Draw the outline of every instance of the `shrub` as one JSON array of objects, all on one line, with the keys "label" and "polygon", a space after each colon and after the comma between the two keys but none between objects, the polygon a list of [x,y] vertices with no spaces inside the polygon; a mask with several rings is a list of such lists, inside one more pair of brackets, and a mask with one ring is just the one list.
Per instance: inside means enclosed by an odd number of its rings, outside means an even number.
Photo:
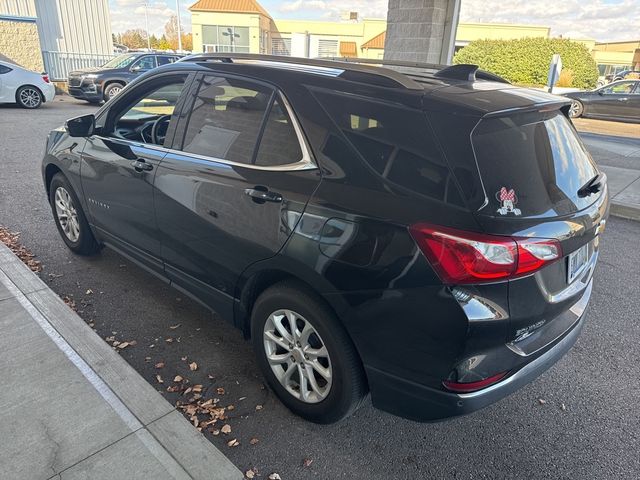
[{"label": "shrub", "polygon": [[569,87],[573,86],[573,74],[572,70],[564,68],[563,68],[556,83],[556,86],[561,87]]},{"label": "shrub", "polygon": [[540,86],[546,84],[549,66],[553,54],[560,53],[564,69],[571,70],[572,87],[587,89],[595,88],[598,77],[598,72],[596,64],[588,49],[584,44],[566,39],[549,39],[540,37],[509,40],[481,40],[473,41],[455,54],[453,61],[456,64],[466,63],[479,65],[483,69],[501,76],[515,84]]}]

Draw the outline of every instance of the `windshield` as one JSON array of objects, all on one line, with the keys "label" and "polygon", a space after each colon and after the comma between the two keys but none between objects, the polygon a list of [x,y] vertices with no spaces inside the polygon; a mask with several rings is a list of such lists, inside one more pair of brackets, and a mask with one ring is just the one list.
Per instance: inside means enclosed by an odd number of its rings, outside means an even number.
[{"label": "windshield", "polygon": [[544,113],[536,112],[482,120],[471,136],[481,177],[490,203],[480,213],[491,216],[539,216],[544,217],[569,214],[587,207],[597,199],[598,195],[579,197],[578,190],[599,173],[590,156],[567,118],[560,111]]},{"label": "windshield", "polygon": [[129,66],[135,59],[137,55],[131,54],[124,54],[116,57],[106,63],[101,67],[106,68],[121,68]]}]

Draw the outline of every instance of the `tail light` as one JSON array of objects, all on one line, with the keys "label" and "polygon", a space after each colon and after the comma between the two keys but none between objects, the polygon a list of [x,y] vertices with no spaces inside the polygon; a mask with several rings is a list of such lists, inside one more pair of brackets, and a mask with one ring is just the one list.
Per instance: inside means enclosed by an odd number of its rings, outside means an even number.
[{"label": "tail light", "polygon": [[513,278],[531,273],[562,257],[561,247],[558,241],[553,239],[518,238],[481,234],[425,224],[416,224],[409,228],[412,236],[443,282],[447,284],[464,284],[488,282]]},{"label": "tail light", "polygon": [[48,74],[44,74],[43,73],[42,78],[45,83],[50,83],[50,80]]}]

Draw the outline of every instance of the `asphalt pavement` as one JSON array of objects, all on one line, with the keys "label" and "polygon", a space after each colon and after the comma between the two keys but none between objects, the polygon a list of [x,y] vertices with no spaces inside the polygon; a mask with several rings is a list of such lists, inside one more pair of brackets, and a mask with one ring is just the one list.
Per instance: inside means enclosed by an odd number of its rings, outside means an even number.
[{"label": "asphalt pavement", "polygon": [[[234,405],[229,421],[232,433],[204,434],[243,472],[254,466],[263,478],[276,471],[282,479],[529,478],[640,478],[640,381],[640,362],[636,359],[640,340],[640,274],[639,223],[611,217],[605,233],[587,323],[574,349],[547,373],[515,394],[480,412],[441,423],[421,424],[394,417],[366,405],[352,417],[332,427],[310,424],[290,414],[265,387],[249,344],[228,323],[108,249],[93,258],[81,258],[68,251],[57,234],[42,186],[40,164],[47,132],[72,116],[95,111],[95,107],[72,101],[56,101],[36,111],[0,106],[0,224],[21,233],[22,242],[36,254],[44,267],[40,276],[56,293],[74,303],[79,314],[100,336],[138,343],[120,351],[122,357],[172,404],[181,399],[177,393],[166,392],[167,383],[158,383],[157,374],[167,380],[179,374],[216,392],[225,406]],[[639,168],[627,158],[599,158],[607,152],[595,146],[593,152],[598,162],[626,162],[624,168]],[[227,446],[231,439],[238,439],[239,446]],[[196,371],[188,365],[197,362]]]}]

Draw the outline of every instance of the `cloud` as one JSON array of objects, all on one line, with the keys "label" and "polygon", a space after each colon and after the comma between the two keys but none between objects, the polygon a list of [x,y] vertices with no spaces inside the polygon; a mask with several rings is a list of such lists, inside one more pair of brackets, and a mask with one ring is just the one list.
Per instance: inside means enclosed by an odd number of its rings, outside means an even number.
[{"label": "cloud", "polygon": [[[151,34],[160,35],[164,33],[164,27],[170,17],[176,13],[175,4],[175,0],[146,0],[110,0],[109,5],[112,31],[115,33],[121,33],[130,29],[146,29],[145,12],[146,9],[148,15],[149,31]],[[191,31],[190,13],[187,8],[194,2],[190,1],[180,0],[179,3],[181,7],[181,21],[182,27],[185,32]],[[145,2],[148,5],[145,10]]]},{"label": "cloud", "polygon": [[[640,14],[640,0],[562,0],[558,1],[540,0],[462,0],[460,21],[466,22],[531,24],[551,27],[551,35],[573,38],[590,38],[600,41],[631,40],[639,39],[637,24]],[[386,18],[389,0],[258,0],[276,18],[320,19],[337,21],[345,11],[357,11],[360,18]],[[113,32],[120,32],[129,28],[144,28],[144,0],[110,0],[112,26]],[[175,0],[149,0],[149,27],[152,33],[161,34],[165,23],[175,10]],[[182,23],[186,31],[190,31],[190,15],[188,8],[194,0],[180,0]]]}]

